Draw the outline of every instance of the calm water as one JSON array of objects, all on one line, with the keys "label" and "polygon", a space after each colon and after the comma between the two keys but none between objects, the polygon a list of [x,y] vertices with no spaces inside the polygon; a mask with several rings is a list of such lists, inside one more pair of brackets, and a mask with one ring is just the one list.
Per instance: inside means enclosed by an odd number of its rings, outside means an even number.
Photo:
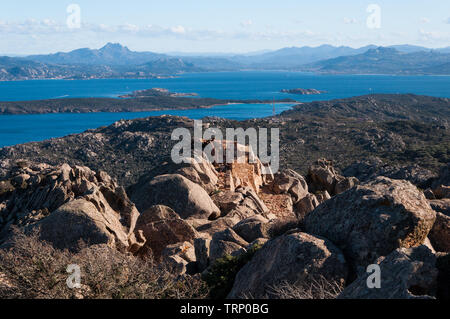
[{"label": "calm water", "polygon": [[[51,138],[65,136],[71,134],[80,133],[90,128],[95,128],[111,124],[122,119],[133,119],[151,116],[157,116],[165,114],[181,116],[186,116],[193,119],[199,119],[209,116],[219,116],[230,119],[243,120],[258,117],[263,117],[270,116],[273,111],[273,105],[269,104],[238,104],[236,105],[223,105],[214,107],[210,109],[177,110],[169,111],[140,112],[126,113],[97,113],[75,114],[66,113],[60,114],[16,115],[12,115],[0,116],[0,147],[24,143],[34,141],[40,141]],[[276,112],[278,113],[290,109],[293,104],[276,104]],[[247,112],[241,112],[244,108]]]},{"label": "calm water", "polygon": [[[291,98],[304,102],[348,97],[373,93],[411,93],[450,98],[450,76],[375,76],[343,75],[339,76],[306,74],[291,72],[220,72],[222,73],[190,74],[171,79],[133,80],[128,79],[71,81],[55,80],[0,82],[0,101],[13,101],[78,97],[114,97],[137,90],[159,87],[168,89],[176,92],[197,93],[202,97],[210,97],[224,99],[274,99]],[[130,119],[164,114],[179,115],[197,119],[207,116],[216,116],[239,120],[272,115],[272,105],[228,105],[215,107],[210,109],[129,113],[52,114],[40,115],[0,116],[0,147],[62,136],[109,124],[121,119]],[[292,95],[280,93],[280,89],[299,88],[313,88],[327,91],[327,94],[307,96]],[[290,108],[285,104],[276,106],[277,114]]]}]

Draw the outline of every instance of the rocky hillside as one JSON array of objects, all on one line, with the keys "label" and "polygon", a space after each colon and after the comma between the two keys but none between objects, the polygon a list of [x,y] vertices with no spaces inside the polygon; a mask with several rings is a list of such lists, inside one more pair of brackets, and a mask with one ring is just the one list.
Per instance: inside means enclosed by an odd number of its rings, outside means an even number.
[{"label": "rocky hillside", "polygon": [[[303,104],[277,117],[240,122],[211,118],[203,121],[212,127],[275,127],[280,128],[280,146],[281,166],[305,173],[316,158],[333,158],[337,164],[337,169],[344,170],[351,165],[353,170],[358,170],[358,177],[369,175],[375,171],[382,171],[389,177],[403,177],[417,184],[424,183],[438,172],[441,167],[450,161],[449,149],[450,135],[448,124],[450,120],[448,99],[408,95],[372,95],[358,98]],[[173,143],[170,139],[170,134],[175,128],[182,127],[193,128],[193,121],[186,118],[163,116],[127,121],[120,121],[110,126],[84,132],[84,133],[37,143],[32,143],[0,149],[0,174],[18,160],[25,159],[57,165],[68,163],[72,165],[84,165],[96,170],[105,170],[122,184],[128,186],[136,181],[142,174],[168,160]]]},{"label": "rocky hillside", "polygon": [[[416,96],[388,95],[363,97],[338,101],[305,104],[278,117],[240,122],[211,118],[204,119],[204,127],[280,127],[282,170],[274,174],[262,174],[262,163],[214,164],[205,159],[193,158],[182,164],[174,164],[169,158],[173,143],[170,139],[171,131],[182,126],[193,130],[193,121],[186,118],[167,116],[117,122],[113,125],[58,139],[0,149],[0,297],[7,291],[29,291],[35,282],[30,271],[17,276],[17,259],[30,268],[29,250],[38,244],[17,246],[16,239],[37,234],[38,242],[79,255],[89,264],[94,255],[86,253],[84,249],[108,249],[110,256],[118,254],[136,262],[150,259],[170,272],[174,287],[198,280],[207,286],[208,298],[427,298],[449,299],[450,207],[450,137],[448,125],[448,100]],[[366,268],[376,263],[382,270],[382,287],[368,290]],[[228,141],[202,141],[206,145],[232,145],[245,151],[247,159],[250,155],[250,149]],[[88,282],[76,298],[89,298],[99,284]],[[61,296],[62,287],[45,285],[49,294]],[[106,279],[99,285],[112,285]]]},{"label": "rocky hillside", "polygon": [[[168,168],[164,174],[143,179],[129,189],[129,195],[104,172],[94,172],[86,167],[63,165],[54,167],[44,164],[22,163],[9,170],[0,183],[0,254],[9,249],[21,259],[24,247],[14,248],[18,229],[26,233],[38,232],[39,240],[49,243],[58,249],[80,250],[80,239],[90,247],[107,247],[138,259],[151,258],[182,280],[199,275],[208,287],[210,298],[385,298],[449,298],[448,275],[450,186],[443,185],[427,190],[427,197],[440,198],[430,200],[410,182],[379,177],[362,184],[354,177],[344,177],[336,172],[331,162],[323,159],[315,162],[305,177],[292,170],[284,170],[274,175],[260,175],[260,164],[241,163],[235,166],[213,165],[205,160],[199,162],[192,159],[191,163]],[[1,260],[2,277],[0,296],[4,289],[21,291],[24,277],[33,288],[33,280],[28,273],[17,278],[16,270]],[[368,289],[366,267],[377,263],[382,271],[382,289]],[[78,292],[77,298],[88,298],[95,286],[87,286]],[[438,182],[449,179],[448,170],[443,170]]]}]

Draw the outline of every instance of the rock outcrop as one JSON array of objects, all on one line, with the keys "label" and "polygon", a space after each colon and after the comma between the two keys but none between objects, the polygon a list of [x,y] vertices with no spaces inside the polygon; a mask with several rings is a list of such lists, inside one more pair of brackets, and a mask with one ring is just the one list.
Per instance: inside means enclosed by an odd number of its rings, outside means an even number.
[{"label": "rock outcrop", "polygon": [[196,264],[196,258],[194,246],[189,242],[180,242],[180,243],[169,245],[162,251],[162,262],[172,273],[176,273],[178,275],[182,275],[186,273],[193,273],[197,271]]},{"label": "rock outcrop", "polygon": [[234,285],[227,298],[263,298],[267,297],[274,298],[278,297],[272,293],[272,288],[276,285],[285,282],[294,285],[300,286],[306,282],[320,278],[324,278],[327,280],[344,284],[347,274],[347,266],[342,252],[328,240],[303,233],[299,232],[296,233],[286,234],[268,242],[257,252],[250,262],[241,269],[236,277]]},{"label": "rock outcrop", "polygon": [[231,229],[227,229],[225,230],[214,234],[210,243],[210,250],[209,259],[212,264],[214,261],[226,255],[236,256],[245,252],[247,247],[249,243],[242,238]]},{"label": "rock outcrop", "polygon": [[274,175],[274,180],[271,185],[272,191],[276,194],[290,194],[295,205],[297,203],[308,194],[308,186],[306,180],[301,175],[296,172],[292,170],[288,169],[280,172]]},{"label": "rock outcrop", "polygon": [[320,203],[317,198],[314,194],[308,194],[298,202],[295,206],[295,207],[294,211],[296,216],[299,220],[303,220],[307,214],[308,214],[316,208]]},{"label": "rock outcrop", "polygon": [[318,159],[309,169],[307,178],[308,180],[308,184],[312,192],[322,191],[326,191],[332,196],[339,194],[353,187],[359,183],[358,179],[354,177],[344,177],[338,174],[334,168],[332,161],[324,159]]},{"label": "rock outcrop", "polygon": [[270,238],[268,233],[269,229],[269,220],[260,215],[256,215],[245,219],[240,222],[233,227],[234,231],[245,240],[248,242],[252,242],[260,238]]},{"label": "rock outcrop", "polygon": [[442,185],[441,185],[433,189],[433,193],[436,199],[450,199],[450,186]]},{"label": "rock outcrop", "polygon": [[440,200],[431,200],[429,201],[431,208],[437,212],[440,212],[444,214],[445,215],[450,216],[450,199],[442,199]]},{"label": "rock outcrop", "polygon": [[3,194],[0,215],[3,221],[3,234],[6,235],[13,224],[29,231],[39,228],[41,238],[51,242],[57,247],[76,250],[80,239],[89,244],[99,244],[104,243],[122,250],[130,250],[137,249],[143,244],[142,239],[137,240],[133,232],[139,213],[133,204],[128,198],[123,188],[118,186],[105,172],[96,173],[85,167],[64,165],[57,167],[42,164],[36,165],[28,164],[11,172],[10,179],[15,188],[7,194]]},{"label": "rock outcrop", "polygon": [[146,240],[144,247],[137,252],[142,255],[152,254],[156,260],[160,260],[162,252],[167,246],[183,242],[193,242],[196,237],[196,230],[191,226],[169,207],[160,205],[156,206],[153,206],[143,212],[139,217],[136,224],[135,231],[136,234],[142,233],[143,236]]},{"label": "rock outcrop", "polygon": [[178,174],[183,176],[192,182],[197,184],[204,188],[208,194],[216,190],[218,179],[218,173],[212,163],[200,156],[196,156],[195,158],[184,158],[182,163],[176,164],[169,160],[169,162],[154,168],[142,176],[140,178],[138,182],[129,188],[129,192],[133,193],[143,187],[156,177],[161,175],[174,174]]},{"label": "rock outcrop", "polygon": [[354,163],[343,170],[344,176],[353,176],[357,178],[362,182],[368,182],[380,176],[389,177],[387,178],[405,180],[409,181],[415,185],[422,187],[428,184],[430,180],[436,177],[436,174],[416,164],[407,166],[388,164],[377,158],[372,158],[368,160],[360,161]]},{"label": "rock outcrop", "polygon": [[170,207],[183,219],[193,218],[214,219],[220,217],[220,210],[211,199],[206,191],[199,185],[192,182],[183,176],[178,174],[171,174],[158,176],[132,193],[131,198],[141,212],[155,205],[164,205]]},{"label": "rock outcrop", "polygon": [[450,163],[447,164],[447,165],[443,167],[440,171],[439,176],[434,179],[431,186],[432,189],[435,189],[441,186],[441,185],[450,186]]},{"label": "rock outcrop", "polygon": [[419,246],[424,242],[433,225],[436,218],[436,214],[429,205],[422,192],[409,182],[379,177],[374,181],[354,188],[334,197],[322,204],[306,216],[304,223],[305,230],[309,233],[324,237],[330,240],[344,251],[348,260],[355,268],[364,267],[374,262],[378,257],[387,255],[397,248],[407,248]]},{"label": "rock outcrop", "polygon": [[431,231],[429,235],[430,240],[433,246],[437,251],[442,252],[450,252],[450,216],[445,215],[441,213],[437,212],[436,216],[436,220]]},{"label": "rock outcrop", "polygon": [[381,257],[377,262],[380,268],[381,281],[379,288],[369,288],[367,282],[372,281],[370,277],[374,272],[367,273],[360,277],[347,287],[344,290],[339,296],[340,299],[427,299],[432,298],[436,295],[438,272],[435,255],[425,246],[421,246],[413,248],[402,248],[394,251],[386,257]]}]

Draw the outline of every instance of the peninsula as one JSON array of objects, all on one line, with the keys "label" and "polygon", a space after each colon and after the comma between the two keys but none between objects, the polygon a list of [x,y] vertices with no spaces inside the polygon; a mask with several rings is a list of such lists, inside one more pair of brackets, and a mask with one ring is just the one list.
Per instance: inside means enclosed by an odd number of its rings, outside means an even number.
[{"label": "peninsula", "polygon": [[293,94],[302,95],[317,95],[321,94],[326,93],[326,91],[322,91],[315,89],[307,89],[299,88],[296,88],[292,89],[284,89],[280,91],[283,93]]},{"label": "peninsula", "polygon": [[[16,101],[0,102],[0,115],[66,113],[117,112],[139,112],[165,110],[176,110],[188,109],[209,108],[216,105],[237,104],[246,104],[273,103],[273,101],[263,100],[239,100],[193,97],[188,97],[180,94],[161,91],[159,93],[153,89],[131,93],[128,98],[68,98],[27,101]],[[274,102],[281,103],[294,103],[297,101],[290,99],[283,99]]]}]

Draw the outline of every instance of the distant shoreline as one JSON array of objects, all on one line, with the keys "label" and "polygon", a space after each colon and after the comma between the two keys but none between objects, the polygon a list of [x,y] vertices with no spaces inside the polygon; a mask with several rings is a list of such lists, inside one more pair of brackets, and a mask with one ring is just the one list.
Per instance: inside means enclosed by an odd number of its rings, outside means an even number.
[{"label": "distant shoreline", "polygon": [[421,73],[413,74],[377,73],[349,73],[327,72],[314,71],[316,72],[297,70],[269,69],[265,70],[257,69],[242,69],[240,70],[219,71],[197,72],[182,73],[174,75],[151,77],[110,77],[88,78],[48,78],[26,79],[4,80],[0,80],[0,83],[15,82],[42,81],[80,81],[103,80],[145,80],[170,79],[179,78],[184,75],[201,74],[221,73],[250,72],[284,72],[299,73],[307,75],[316,76],[384,76],[407,77],[421,76],[430,77],[450,77],[450,74],[419,74]]}]

